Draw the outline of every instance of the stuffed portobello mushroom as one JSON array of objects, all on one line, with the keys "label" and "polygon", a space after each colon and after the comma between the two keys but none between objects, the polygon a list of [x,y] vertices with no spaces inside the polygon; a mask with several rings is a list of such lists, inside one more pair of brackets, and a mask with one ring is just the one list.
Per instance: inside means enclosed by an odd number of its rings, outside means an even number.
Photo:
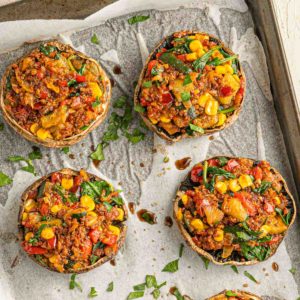
[{"label": "stuffed portobello mushroom", "polygon": [[243,291],[235,290],[226,290],[214,296],[207,299],[208,300],[261,300],[263,299],[251,293]]},{"label": "stuffed portobello mushroom", "polygon": [[71,46],[54,41],[41,44],[39,48],[35,49],[12,64],[7,68],[2,79],[1,88],[0,105],[5,119],[17,132],[30,141],[49,147],[62,147],[74,144],[79,141],[87,134],[98,126],[104,119],[108,110],[111,94],[111,86],[110,81],[103,69],[95,60],[75,50]]},{"label": "stuffed portobello mushroom", "polygon": [[135,92],[135,108],[141,115],[147,126],[161,137],[169,141],[177,141],[183,138],[209,134],[223,129],[235,121],[241,109],[245,92],[245,77],[237,56],[218,39],[211,35],[203,32],[181,31],[164,38],[150,55],[141,74]]},{"label": "stuffed portobello mushroom", "polygon": [[296,207],[295,202],[282,176],[266,161],[257,161],[247,158],[214,157],[195,165],[178,189],[174,205],[174,215],[182,234],[194,251],[217,264],[248,265],[254,264],[265,260],[274,254],[294,220],[296,215]]},{"label": "stuffed portobello mushroom", "polygon": [[115,256],[119,249],[125,241],[126,229],[127,210],[123,201],[118,192],[108,182],[83,170],[78,172],[70,169],[63,169],[41,178],[26,189],[22,196],[19,217],[19,234],[22,247],[33,260],[50,270],[65,273],[79,273],[87,271],[101,265]]}]

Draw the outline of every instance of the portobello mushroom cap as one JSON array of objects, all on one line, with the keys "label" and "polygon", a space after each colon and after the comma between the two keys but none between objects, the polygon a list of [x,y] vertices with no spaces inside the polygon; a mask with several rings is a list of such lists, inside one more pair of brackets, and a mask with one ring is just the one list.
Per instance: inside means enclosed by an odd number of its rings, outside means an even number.
[{"label": "portobello mushroom cap", "polygon": [[90,61],[97,69],[102,86],[103,98],[104,102],[100,104],[101,106],[101,111],[95,119],[79,133],[65,138],[56,140],[48,137],[44,140],[39,138],[29,130],[23,128],[7,110],[5,106],[5,102],[6,88],[10,72],[13,68],[13,65],[18,64],[25,58],[31,54],[31,53],[39,51],[39,48],[35,48],[17,60],[7,67],[1,80],[0,97],[0,106],[3,116],[6,121],[15,131],[28,140],[46,147],[55,148],[59,148],[73,145],[81,140],[89,133],[100,125],[104,120],[107,114],[109,107],[111,96],[111,84],[109,79],[104,70],[96,60],[74,49],[69,45],[64,44],[56,40],[41,43],[44,47],[50,46],[51,47],[56,47],[63,52],[68,52],[87,61]]},{"label": "portobello mushroom cap", "polygon": [[[246,77],[238,58],[236,58],[237,64],[238,74],[243,80],[244,87],[243,91],[241,95],[241,100],[239,106],[235,107],[235,110],[227,116],[227,118],[223,125],[216,127],[205,129],[204,134],[193,130],[193,135],[189,135],[187,132],[183,133],[176,133],[172,135],[168,134],[168,132],[156,124],[153,124],[149,119],[144,112],[139,112],[143,120],[147,127],[158,135],[162,138],[170,142],[176,142],[182,139],[186,138],[190,138],[205,135],[209,135],[215,132],[220,131],[228,127],[236,121],[241,110],[244,101],[246,89]],[[139,78],[134,94],[134,104],[139,106],[140,102],[139,100],[142,88],[143,80],[147,72],[147,68],[148,64],[151,60],[156,59],[156,55],[159,51],[161,49],[169,45],[171,45],[171,41],[174,39],[174,35],[182,34],[180,36],[185,36],[191,34],[201,34],[209,36],[209,39],[216,42],[225,52],[231,56],[236,54],[229,48],[219,39],[213,35],[203,32],[188,30],[184,31],[176,32],[168,36],[161,40],[148,57],[140,74]]]},{"label": "portobello mushroom cap", "polygon": [[226,296],[226,292],[230,291],[234,293],[236,296],[233,297],[239,297],[243,300],[262,300],[262,298],[255,295],[249,292],[242,291],[238,290],[224,290],[224,291],[214,296],[207,299],[208,300],[224,300],[228,299],[228,296]]},{"label": "portobello mushroom cap", "polygon": [[[253,265],[261,262],[257,259],[241,261],[240,259],[241,257],[238,253],[234,253],[234,258],[232,254],[227,258],[223,258],[219,255],[218,250],[205,250],[196,245],[192,238],[191,233],[187,229],[183,221],[182,220],[178,220],[177,215],[179,208],[179,203],[181,199],[178,195],[178,192],[193,189],[200,184],[194,183],[190,178],[191,170],[181,183],[177,191],[176,196],[173,202],[173,214],[178,226],[181,233],[187,243],[195,252],[204,257],[215,264],[220,265],[234,265],[238,266],[243,265]],[[275,249],[270,253],[268,257],[263,260],[269,259],[270,257],[274,255],[277,249],[295,220],[296,216],[296,203],[291,193],[288,188],[287,184],[280,174],[274,167],[270,166],[270,170],[272,174],[280,176],[280,182],[282,185],[282,190],[283,194],[287,197],[288,201],[288,207],[292,214],[287,228],[284,232],[279,234],[283,236]],[[249,158],[237,157],[233,157],[227,156],[221,155],[223,156],[217,156],[206,159],[205,161],[217,159],[219,157],[224,157],[228,159],[246,159],[254,162],[257,161]]]},{"label": "portobello mushroom cap", "polygon": [[[24,206],[27,199],[31,199],[29,197],[30,191],[38,189],[42,184],[46,180],[51,177],[53,173],[59,173],[65,175],[74,176],[79,175],[79,171],[77,171],[67,168],[65,168],[58,171],[53,172],[40,178],[27,188],[22,194],[18,218],[18,239],[20,243],[21,248],[23,249],[22,244],[25,239],[25,232],[24,227],[22,224],[22,217],[24,210]],[[100,266],[106,262],[114,258],[118,251],[114,254],[112,251],[110,256],[106,255],[97,260],[94,264],[87,266],[83,268],[75,269],[72,268],[66,269],[62,272],[60,272],[55,268],[45,264],[41,263],[34,255],[30,255],[27,253],[30,258],[39,265],[52,271],[69,274],[70,273],[82,273],[87,272],[95,268]],[[119,222],[118,226],[120,229],[120,233],[117,245],[118,245],[118,250],[122,247],[125,241],[127,229],[127,225],[125,223],[128,217],[128,212],[125,203],[121,206],[124,212],[123,221]],[[106,181],[93,174],[86,172],[90,179],[94,179],[97,181]]]}]

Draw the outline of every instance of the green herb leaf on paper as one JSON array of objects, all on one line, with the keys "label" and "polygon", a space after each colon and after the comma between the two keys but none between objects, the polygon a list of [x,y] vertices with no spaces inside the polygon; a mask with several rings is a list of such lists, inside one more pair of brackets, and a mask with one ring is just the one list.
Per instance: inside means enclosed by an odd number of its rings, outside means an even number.
[{"label": "green herb leaf on paper", "polygon": [[76,281],[76,278],[77,274],[72,274],[71,277],[70,281],[69,286],[70,289],[74,289],[75,287],[79,289],[82,293],[82,288],[80,284]]},{"label": "green herb leaf on paper", "polygon": [[141,15],[137,15],[135,16],[134,16],[128,19],[128,23],[131,25],[135,24],[139,22],[143,22],[149,19],[150,18],[149,14],[148,16]]},{"label": "green herb leaf on paper", "polygon": [[173,273],[178,271],[178,263],[179,259],[177,259],[169,263],[163,268],[162,272],[168,272]]},{"label": "green herb leaf on paper", "polygon": [[251,275],[248,271],[244,271],[244,275],[250,279],[252,281],[256,283],[258,283],[258,282],[253,275]]},{"label": "green herb leaf on paper", "polygon": [[96,34],[97,33],[94,33],[91,38],[91,42],[95,44],[99,45],[99,40]]},{"label": "green herb leaf on paper", "polygon": [[112,292],[114,288],[114,283],[112,282],[110,282],[106,290],[108,292]]},{"label": "green herb leaf on paper", "polygon": [[2,172],[0,172],[0,187],[2,187],[10,184],[14,181],[11,178]]},{"label": "green herb leaf on paper", "polygon": [[88,295],[89,298],[93,298],[98,296],[97,292],[95,288],[96,287],[91,287],[90,291]]}]

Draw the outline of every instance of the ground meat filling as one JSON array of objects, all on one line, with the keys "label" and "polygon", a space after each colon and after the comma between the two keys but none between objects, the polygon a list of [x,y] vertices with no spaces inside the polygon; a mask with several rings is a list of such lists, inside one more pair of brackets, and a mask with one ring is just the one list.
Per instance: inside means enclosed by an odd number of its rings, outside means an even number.
[{"label": "ground meat filling", "polygon": [[122,224],[126,217],[123,206],[123,201],[118,192],[113,190],[112,186],[105,181],[96,179],[91,175],[82,170],[75,175],[55,172],[36,189],[31,190],[27,195],[24,204],[24,209],[21,215],[21,224],[24,232],[22,245],[26,252],[31,255],[42,264],[60,272],[70,272],[83,269],[94,264],[105,256],[113,256],[118,250],[118,246],[122,233]]},{"label": "ground meat filling", "polygon": [[66,48],[66,50],[61,50],[57,47],[57,43],[47,43],[40,46],[18,62],[12,65],[6,78],[6,83],[4,100],[5,108],[8,113],[21,127],[43,140],[49,139],[60,140],[79,134],[95,121],[97,117],[103,113],[103,105],[105,102],[104,82],[101,76],[100,71],[95,62],[81,57],[71,48]]},{"label": "ground meat filling", "polygon": [[174,34],[157,50],[148,64],[140,87],[138,111],[144,114],[153,125],[170,136],[174,136],[186,133],[192,135],[196,132],[204,133],[208,129],[221,127],[241,104],[244,92],[244,79],[240,70],[239,63],[236,55],[227,53],[219,41],[205,34],[185,32],[180,32]]},{"label": "ground meat filling", "polygon": [[282,239],[292,219],[294,212],[293,204],[288,194],[284,189],[282,176],[274,171],[266,161],[254,161],[250,159],[217,157],[198,164],[193,167],[188,179],[183,182],[177,194],[179,198],[177,217],[191,236],[194,243],[199,247],[214,255],[220,261],[232,260],[243,261],[257,260],[262,261],[269,257],[275,251]]}]

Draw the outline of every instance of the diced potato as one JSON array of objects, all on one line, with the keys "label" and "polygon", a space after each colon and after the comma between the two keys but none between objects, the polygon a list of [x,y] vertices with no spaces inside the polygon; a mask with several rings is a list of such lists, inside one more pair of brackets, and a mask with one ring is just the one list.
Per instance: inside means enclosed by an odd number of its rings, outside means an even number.
[{"label": "diced potato", "polygon": [[41,117],[41,121],[42,127],[47,129],[48,128],[59,125],[60,124],[65,123],[65,122],[67,118],[67,107],[65,106],[61,106],[52,113],[48,115]]},{"label": "diced potato", "polygon": [[117,236],[121,235],[120,234],[120,228],[116,226],[112,225],[108,225],[110,226],[108,228],[111,233]]},{"label": "diced potato", "polygon": [[223,86],[227,86],[231,87],[232,91],[232,93],[230,96],[224,97],[219,97],[219,100],[221,104],[228,105],[231,103],[233,97],[239,89],[240,87],[240,83],[234,78],[232,74],[226,73],[223,78],[222,81],[221,85]]},{"label": "diced potato", "polygon": [[51,212],[55,214],[61,210],[62,209],[62,205],[60,204],[56,204],[52,206],[50,210],[51,210]]},{"label": "diced potato", "polygon": [[168,134],[172,135],[180,131],[179,127],[171,123],[167,123],[159,122],[159,126],[166,130],[168,133]]},{"label": "diced potato", "polygon": [[227,258],[232,254],[234,247],[232,246],[225,246],[223,247],[222,258]]},{"label": "diced potato", "polygon": [[89,226],[93,226],[97,221],[98,216],[94,211],[90,211],[87,213],[86,220],[86,225]]},{"label": "diced potato", "polygon": [[281,204],[281,201],[279,197],[277,195],[274,199],[274,202],[277,206]]},{"label": "diced potato", "polygon": [[90,88],[91,88],[93,97],[95,98],[99,97],[97,98],[102,98],[100,97],[104,94],[103,93],[98,84],[99,83],[94,82],[90,82],[88,83]]},{"label": "diced potato", "polygon": [[219,113],[218,116],[218,124],[217,122],[216,126],[221,126],[225,123],[226,119],[227,119],[226,114],[222,113]]},{"label": "diced potato", "polygon": [[117,218],[116,219],[116,220],[123,221],[124,217],[124,210],[121,208],[117,208],[119,214]]},{"label": "diced potato", "polygon": [[246,211],[239,199],[233,197],[231,198],[226,198],[223,203],[222,205],[222,209],[224,213],[237,219],[238,221],[242,222],[246,220],[248,216]]},{"label": "diced potato", "polygon": [[248,187],[252,185],[252,183],[253,183],[251,178],[248,174],[244,174],[242,175],[238,178],[238,180],[240,185],[243,189]]},{"label": "diced potato", "polygon": [[159,121],[153,118],[149,117],[149,118],[152,123],[153,124],[157,124],[158,122]]},{"label": "diced potato", "polygon": [[227,72],[226,68],[224,67],[226,66],[219,65],[221,66],[216,66],[215,70],[217,74],[226,74]]},{"label": "diced potato", "polygon": [[95,203],[93,199],[89,196],[88,195],[84,195],[80,198],[80,202],[81,206],[85,208],[89,211],[91,211],[95,209]]},{"label": "diced potato", "polygon": [[24,209],[27,212],[33,211],[32,210],[36,209],[37,205],[37,204],[33,199],[29,199],[25,202]]},{"label": "diced potato", "polygon": [[217,115],[218,111],[219,105],[218,101],[214,100],[211,100],[211,99],[207,101],[205,105],[205,113],[210,116],[212,116]]},{"label": "diced potato", "polygon": [[190,92],[195,89],[193,83],[190,83],[186,85],[183,85],[183,80],[181,79],[175,79],[175,80],[170,82],[169,85],[170,91],[171,89],[173,93],[178,101],[181,101],[181,94],[184,92]]},{"label": "diced potato", "polygon": [[89,179],[89,177],[87,173],[84,169],[81,169],[80,171],[80,175],[83,179],[84,181],[88,181]]},{"label": "diced potato", "polygon": [[211,116],[207,115],[204,115],[200,117],[202,118],[197,118],[193,120],[193,124],[200,127],[204,129],[212,127],[216,125],[218,121],[218,115]]},{"label": "diced potato", "polygon": [[28,217],[28,213],[24,212],[22,215],[22,221],[25,221]]},{"label": "diced potato", "polygon": [[236,192],[240,190],[241,188],[239,184],[237,179],[230,179],[229,182],[229,188],[232,192]]},{"label": "diced potato", "polygon": [[191,226],[198,232],[200,232],[204,230],[205,229],[204,224],[202,221],[203,220],[197,219],[193,219],[190,223]]},{"label": "diced potato", "polygon": [[218,242],[219,242],[223,241],[224,237],[224,231],[221,229],[217,229],[214,235],[213,236],[214,240]]},{"label": "diced potato", "polygon": [[268,225],[264,225],[262,226],[261,227],[259,231],[261,232],[261,233],[259,237],[262,238],[268,235],[270,231],[270,226]]},{"label": "diced potato", "polygon": [[227,73],[232,74],[234,73],[234,71],[232,67],[230,66],[232,65],[227,64],[226,63],[224,67],[225,67]]},{"label": "diced potato", "polygon": [[204,212],[206,216],[207,220],[207,223],[211,226],[212,226],[218,223],[223,219],[224,215],[224,214],[219,208],[212,206],[208,206],[204,207]]},{"label": "diced potato", "polygon": [[225,182],[219,181],[220,182],[216,182],[215,187],[215,188],[219,193],[224,194],[227,192],[227,184]]},{"label": "diced potato", "polygon": [[285,224],[282,220],[280,216],[276,215],[278,216],[269,216],[266,223],[269,227],[269,234],[279,234],[284,232],[287,230],[287,226]]}]

